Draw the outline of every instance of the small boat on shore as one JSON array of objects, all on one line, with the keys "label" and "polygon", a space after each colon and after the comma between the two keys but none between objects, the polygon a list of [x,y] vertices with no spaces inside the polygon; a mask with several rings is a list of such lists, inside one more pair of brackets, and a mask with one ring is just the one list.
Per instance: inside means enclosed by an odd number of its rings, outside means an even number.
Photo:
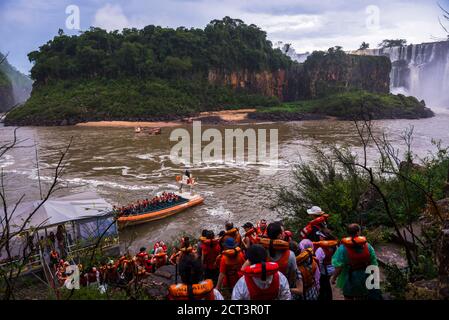
[{"label": "small boat on shore", "polygon": [[136,127],[134,130],[135,133],[137,134],[146,133],[144,134],[155,135],[160,135],[162,131],[160,127],[151,128],[147,127]]},{"label": "small boat on shore", "polygon": [[204,200],[201,196],[196,194],[192,195],[188,191],[183,193],[175,193],[179,198],[179,200],[169,205],[165,205],[147,212],[142,213],[133,215],[121,216],[117,218],[118,229],[122,229],[126,227],[144,223],[161,219],[168,217],[185,210],[191,207],[201,204]]}]

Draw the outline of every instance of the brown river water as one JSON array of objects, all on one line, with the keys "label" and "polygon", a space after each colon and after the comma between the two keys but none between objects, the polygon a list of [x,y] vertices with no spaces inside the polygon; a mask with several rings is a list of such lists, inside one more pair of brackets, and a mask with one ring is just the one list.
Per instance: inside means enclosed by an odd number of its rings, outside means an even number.
[{"label": "brown river water", "polygon": [[[158,136],[136,135],[133,128],[74,127],[24,127],[19,129],[18,137],[25,140],[19,148],[0,159],[0,168],[5,171],[10,203],[22,195],[28,200],[39,199],[38,179],[34,141],[38,146],[40,173],[44,191],[47,186],[60,153],[72,136],[73,144],[70,150],[69,161],[62,179],[62,189],[55,195],[62,195],[93,190],[113,204],[124,205],[132,201],[146,197],[163,190],[177,190],[175,179],[186,167],[172,163],[169,156],[171,148],[176,142],[169,142],[169,134],[175,128],[162,128],[162,134]],[[313,145],[325,146],[332,143],[348,144],[360,149],[360,144],[352,122],[326,120],[298,122],[263,124],[202,126],[204,130],[213,126],[223,132],[225,128],[278,129],[279,145],[279,166],[275,175],[261,175],[259,170],[264,164],[211,163],[193,166],[189,169],[198,180],[197,192],[205,197],[204,204],[165,219],[125,229],[120,233],[121,243],[134,249],[142,245],[148,246],[156,240],[170,241],[182,234],[198,235],[202,229],[210,228],[217,232],[221,230],[226,221],[231,220],[239,227],[246,221],[255,222],[263,217],[271,220],[279,218],[266,207],[274,200],[275,189],[281,184],[289,184],[292,166],[299,161],[313,161],[309,147]],[[431,139],[441,140],[444,147],[449,145],[449,113],[442,113],[430,119],[414,120],[388,120],[375,122],[375,132],[387,131],[400,149],[403,145],[399,136],[410,126],[414,126],[413,149],[422,157],[433,149]],[[12,138],[13,128],[0,125],[0,142]],[[368,151],[374,161],[376,152],[372,149]],[[192,126],[184,125],[189,131]]]}]

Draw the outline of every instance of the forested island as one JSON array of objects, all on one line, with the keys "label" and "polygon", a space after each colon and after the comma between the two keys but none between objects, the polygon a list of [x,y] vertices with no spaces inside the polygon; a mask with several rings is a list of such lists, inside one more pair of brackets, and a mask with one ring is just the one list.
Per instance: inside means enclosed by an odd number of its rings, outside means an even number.
[{"label": "forested island", "polygon": [[[121,31],[108,32],[99,28],[93,28],[75,36],[65,35],[61,29],[56,37],[28,55],[33,65],[30,76],[34,81],[32,95],[25,105],[15,109],[6,116],[5,124],[10,125],[69,125],[87,121],[110,120],[151,121],[180,119],[205,111],[254,107],[259,110],[250,117],[268,119],[305,119],[308,114],[324,116],[336,116],[343,119],[355,117],[365,106],[364,98],[368,97],[369,112],[373,118],[416,118],[432,116],[432,112],[416,99],[389,95],[389,75],[392,65],[387,57],[356,56],[347,54],[339,47],[332,48],[325,52],[315,52],[302,64],[293,61],[279,49],[274,49],[265,32],[253,24],[248,25],[240,20],[226,17],[221,20],[213,20],[203,29],[180,27],[176,29],[150,25],[142,29],[125,29]],[[313,105],[312,109],[303,106]]]}]

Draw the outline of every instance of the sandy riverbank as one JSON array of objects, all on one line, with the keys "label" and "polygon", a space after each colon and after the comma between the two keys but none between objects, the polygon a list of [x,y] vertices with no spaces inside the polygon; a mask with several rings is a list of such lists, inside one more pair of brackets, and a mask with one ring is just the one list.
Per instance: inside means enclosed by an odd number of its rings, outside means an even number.
[{"label": "sandy riverbank", "polygon": [[[181,121],[157,121],[153,122],[149,121],[95,121],[91,122],[88,122],[76,124],[76,126],[93,127],[135,127],[139,126],[144,127],[171,127],[178,126],[186,122]],[[255,109],[240,109],[238,110],[225,110],[221,111],[201,112],[198,116],[189,118],[188,120],[200,120],[203,118],[215,118],[219,119],[224,122],[240,122],[248,120],[248,114],[257,110]]]}]

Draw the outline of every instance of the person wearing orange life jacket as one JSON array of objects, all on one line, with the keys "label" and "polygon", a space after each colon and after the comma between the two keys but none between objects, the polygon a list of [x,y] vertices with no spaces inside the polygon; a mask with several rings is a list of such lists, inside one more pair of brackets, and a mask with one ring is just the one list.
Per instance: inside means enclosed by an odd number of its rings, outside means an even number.
[{"label": "person wearing orange life jacket", "polygon": [[223,300],[223,297],[218,290],[214,289],[213,282],[211,279],[203,280],[203,272],[200,261],[195,257],[191,255],[185,255],[179,262],[179,273],[182,283],[171,285],[168,290],[169,291],[168,298],[170,300]]},{"label": "person wearing orange life jacket", "polygon": [[220,255],[221,249],[219,242],[219,239],[215,239],[215,235],[213,231],[208,230],[205,234],[206,236],[200,238],[201,244],[201,249],[202,253],[201,255],[201,259],[205,274],[206,279],[212,279],[215,285],[218,281],[219,269],[216,262],[218,256]]},{"label": "person wearing orange life jacket", "polygon": [[257,232],[252,223],[248,222],[241,227],[245,230],[245,234],[243,240],[243,245],[245,248],[249,248],[252,245],[259,243],[259,238],[257,234]]},{"label": "person wearing orange life jacket", "polygon": [[299,244],[300,253],[296,258],[298,269],[298,275],[296,288],[292,289],[292,293],[295,295],[300,296],[305,300],[318,300],[319,296],[320,282],[320,272],[319,263],[313,252],[313,243],[307,239],[303,239]]},{"label": "person wearing orange life jacket", "polygon": [[335,268],[335,271],[330,280],[334,285],[337,281],[337,287],[341,288],[344,296],[346,300],[363,299],[367,299],[369,293],[366,284],[366,280],[368,276],[366,272],[366,268],[371,265],[377,266],[378,264],[376,255],[374,249],[367,241],[365,237],[360,236],[361,230],[359,224],[350,224],[347,229],[348,237],[342,239],[340,245],[332,258],[332,264]]},{"label": "person wearing orange life jacket", "polygon": [[49,259],[50,257],[49,265],[52,269],[56,270],[56,268],[58,264],[60,259],[59,254],[55,249],[52,249],[50,253]]},{"label": "person wearing orange life jacket", "polygon": [[308,239],[314,242],[320,241],[320,238],[318,232],[327,232],[327,220],[329,215],[323,212],[321,208],[316,206],[314,206],[306,211],[309,214],[315,218],[307,224],[300,232],[301,239]]},{"label": "person wearing orange life jacket", "polygon": [[263,219],[258,222],[256,229],[258,237],[267,237],[267,221],[264,219]]},{"label": "person wearing orange life jacket", "polygon": [[275,222],[269,224],[267,228],[267,234],[268,238],[260,238],[260,243],[267,251],[268,257],[268,261],[275,262],[279,265],[279,271],[284,274],[287,278],[289,282],[290,287],[294,287],[296,284],[297,272],[296,257],[294,253],[290,249],[289,243],[283,240],[284,236],[284,228],[280,222]]},{"label": "person wearing orange life jacket", "polygon": [[229,289],[232,289],[240,277],[241,275],[241,268],[245,261],[245,259],[241,249],[235,243],[233,238],[227,238],[223,245],[225,250],[222,253],[217,259],[219,262],[219,269],[220,273],[216,287],[216,289],[221,290],[222,287]]},{"label": "person wearing orange life jacket", "polygon": [[287,278],[280,272],[277,263],[273,262],[267,262],[267,253],[264,247],[258,244],[253,244],[246,252],[248,259],[242,267],[243,275],[236,284],[233,289],[231,299],[234,300],[290,300],[291,296],[290,289]]},{"label": "person wearing orange life jacket", "polygon": [[317,233],[320,237],[320,241],[316,242],[313,242],[313,246],[315,255],[319,262],[321,275],[320,278],[320,289],[319,300],[333,300],[333,296],[331,284],[330,279],[335,270],[334,266],[332,264],[332,255],[336,252],[338,244],[338,240],[330,233],[323,233],[319,232]]},{"label": "person wearing orange life jacket", "polygon": [[225,232],[223,236],[221,238],[220,243],[223,247],[223,244],[228,238],[232,238],[237,246],[241,247],[241,236],[237,228],[234,228],[234,226],[232,222],[227,222],[225,225]]}]

